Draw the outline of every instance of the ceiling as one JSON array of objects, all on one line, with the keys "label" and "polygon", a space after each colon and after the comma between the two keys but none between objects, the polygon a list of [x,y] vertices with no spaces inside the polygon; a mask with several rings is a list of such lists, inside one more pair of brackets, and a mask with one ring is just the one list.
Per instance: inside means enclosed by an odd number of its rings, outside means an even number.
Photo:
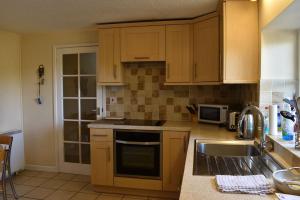
[{"label": "ceiling", "polygon": [[300,28],[300,11],[299,13],[300,7],[300,1],[298,0],[296,1],[295,1],[286,8],[288,9],[285,10],[269,24],[268,24],[264,30],[272,30],[270,31],[279,30],[299,30]]},{"label": "ceiling", "polygon": [[30,32],[42,32],[66,30],[73,30],[92,27],[97,23],[102,23],[126,21],[152,20],[163,19],[168,19],[189,18],[215,11],[217,6],[218,0],[0,0],[0,29],[5,30],[23,33]]}]

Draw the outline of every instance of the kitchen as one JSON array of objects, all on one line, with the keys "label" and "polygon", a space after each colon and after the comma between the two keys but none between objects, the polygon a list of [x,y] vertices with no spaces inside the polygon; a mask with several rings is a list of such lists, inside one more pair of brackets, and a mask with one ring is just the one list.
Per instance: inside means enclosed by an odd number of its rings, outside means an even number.
[{"label": "kitchen", "polygon": [[[79,4],[89,15],[78,17],[78,5],[65,10],[69,4],[65,0],[55,15],[65,11],[73,20],[53,18],[45,5],[36,5],[40,10],[41,20],[32,16],[24,17],[23,24],[13,25],[20,19],[22,6],[6,3],[7,7],[19,14],[8,19],[8,10],[3,12],[3,20],[0,24],[0,36],[2,47],[0,52],[1,80],[1,93],[7,95],[1,98],[0,111],[1,132],[20,130],[24,139],[23,163],[20,167],[20,173],[15,178],[15,188],[21,198],[34,199],[171,199],[237,199],[275,199],[275,194],[263,196],[220,192],[216,185],[215,172],[210,170],[208,177],[203,170],[197,170],[203,161],[197,166],[198,153],[217,156],[226,152],[228,146],[240,147],[228,156],[234,156],[246,146],[252,147],[254,140],[236,140],[237,130],[228,131],[227,112],[238,113],[249,104],[258,106],[265,115],[265,108],[272,104],[281,105],[284,98],[292,98],[298,91],[299,30],[297,11],[298,1],[267,1],[204,1],[200,0],[184,4],[178,1],[129,3],[129,7],[124,4],[96,3],[88,6]],[[266,148],[272,142],[271,158],[276,169],[299,166],[299,150],[293,148],[294,143],[280,139],[281,135],[271,134],[267,137]],[[252,110],[245,115],[257,130],[252,132],[259,143],[261,129]],[[96,19],[92,13],[98,9],[102,10]],[[236,126],[237,117],[233,114],[234,120],[229,120]],[[211,154],[210,144],[215,151]]]}]

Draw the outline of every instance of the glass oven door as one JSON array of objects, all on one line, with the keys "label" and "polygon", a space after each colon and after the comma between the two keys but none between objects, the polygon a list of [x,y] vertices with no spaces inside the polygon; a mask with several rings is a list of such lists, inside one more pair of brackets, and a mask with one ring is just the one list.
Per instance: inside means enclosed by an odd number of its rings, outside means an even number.
[{"label": "glass oven door", "polygon": [[132,177],[147,178],[160,179],[161,171],[161,136],[160,132],[131,131],[125,130],[115,131],[115,175],[118,176]]}]

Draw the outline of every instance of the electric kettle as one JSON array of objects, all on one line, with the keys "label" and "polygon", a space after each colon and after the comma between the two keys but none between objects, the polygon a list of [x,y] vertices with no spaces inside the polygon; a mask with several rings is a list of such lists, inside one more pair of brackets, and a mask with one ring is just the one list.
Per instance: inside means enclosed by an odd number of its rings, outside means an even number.
[{"label": "electric kettle", "polygon": [[240,134],[238,130],[238,133],[240,135],[237,135],[238,138],[243,139],[253,139],[254,137],[254,119],[253,114],[245,114],[244,118],[243,119]]}]

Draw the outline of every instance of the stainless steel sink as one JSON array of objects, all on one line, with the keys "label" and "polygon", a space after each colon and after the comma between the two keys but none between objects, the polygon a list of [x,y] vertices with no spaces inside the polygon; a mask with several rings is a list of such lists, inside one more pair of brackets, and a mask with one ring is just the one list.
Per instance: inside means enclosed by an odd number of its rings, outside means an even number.
[{"label": "stainless steel sink", "polygon": [[271,156],[266,153],[260,154],[260,151],[253,145],[245,145],[234,143],[203,143],[199,140],[195,140],[195,144],[194,165],[193,174],[196,175],[243,175],[262,174],[267,177],[271,177],[273,172],[282,168]]}]

